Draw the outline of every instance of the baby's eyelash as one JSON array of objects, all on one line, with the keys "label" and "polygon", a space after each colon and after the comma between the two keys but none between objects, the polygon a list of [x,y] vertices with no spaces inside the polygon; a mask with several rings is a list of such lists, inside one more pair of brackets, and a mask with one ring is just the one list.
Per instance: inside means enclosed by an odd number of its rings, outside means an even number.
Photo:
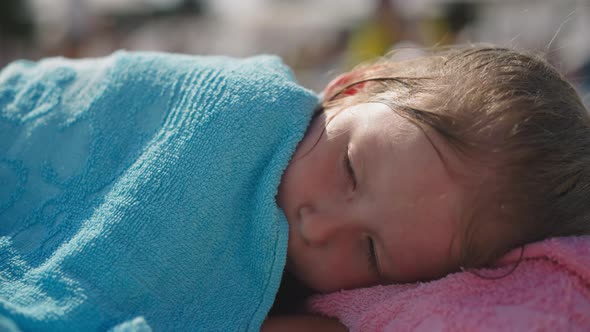
[{"label": "baby's eyelash", "polygon": [[368,244],[367,249],[367,259],[369,264],[369,268],[376,273],[379,273],[379,270],[376,256],[374,243],[372,238],[368,236],[367,240]]},{"label": "baby's eyelash", "polygon": [[345,162],[345,166],[353,184],[353,189],[355,189],[357,184],[356,176],[349,156],[348,152],[347,150],[344,161]]}]

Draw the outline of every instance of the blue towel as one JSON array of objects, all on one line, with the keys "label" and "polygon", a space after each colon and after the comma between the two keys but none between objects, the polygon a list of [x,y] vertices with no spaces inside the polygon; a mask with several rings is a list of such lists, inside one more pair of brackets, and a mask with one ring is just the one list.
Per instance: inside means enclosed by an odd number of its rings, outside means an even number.
[{"label": "blue towel", "polygon": [[97,330],[134,331],[165,330],[218,331],[258,330],[274,300],[285,264],[288,230],[286,219],[274,201],[280,178],[308,124],[318,100],[313,93],[297,85],[290,72],[275,56],[260,56],[242,60],[223,57],[201,57],[171,54],[118,52],[106,58],[78,60],[54,58],[36,62],[19,61],[8,66],[0,74],[0,329],[35,331],[88,331]]}]

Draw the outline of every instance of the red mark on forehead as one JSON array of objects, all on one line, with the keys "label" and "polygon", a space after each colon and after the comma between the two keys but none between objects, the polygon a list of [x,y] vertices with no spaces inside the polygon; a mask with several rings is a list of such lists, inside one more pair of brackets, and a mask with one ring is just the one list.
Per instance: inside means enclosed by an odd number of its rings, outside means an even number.
[{"label": "red mark on forehead", "polygon": [[374,65],[372,66],[348,72],[339,76],[328,84],[324,91],[324,96],[329,100],[342,97],[353,95],[360,91],[365,87],[367,83],[371,81],[371,77],[380,77],[374,74],[384,66],[380,65]]}]

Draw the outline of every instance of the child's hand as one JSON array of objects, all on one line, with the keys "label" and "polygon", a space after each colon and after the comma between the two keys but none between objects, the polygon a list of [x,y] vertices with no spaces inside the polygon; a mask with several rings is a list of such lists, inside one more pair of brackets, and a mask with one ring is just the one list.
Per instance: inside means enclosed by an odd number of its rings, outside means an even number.
[{"label": "child's hand", "polygon": [[349,330],[345,326],[335,319],[320,316],[306,315],[286,315],[284,316],[276,316],[267,318],[261,328],[261,332],[269,332],[280,331],[284,332],[297,331],[311,331],[334,332],[344,332]]}]

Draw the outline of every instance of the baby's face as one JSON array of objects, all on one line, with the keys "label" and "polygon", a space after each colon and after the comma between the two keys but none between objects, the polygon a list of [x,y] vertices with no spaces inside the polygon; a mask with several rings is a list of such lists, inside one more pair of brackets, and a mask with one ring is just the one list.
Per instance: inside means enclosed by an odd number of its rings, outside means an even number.
[{"label": "baby's face", "polygon": [[411,282],[439,277],[457,268],[461,237],[459,222],[463,210],[465,194],[460,185],[452,180],[437,151],[444,155],[450,151],[440,140],[429,140],[421,129],[386,106],[378,103],[366,103],[339,110],[329,110],[315,118],[298,148],[282,179],[277,200],[289,221],[288,269],[303,282],[316,291],[323,292],[397,282]]}]

